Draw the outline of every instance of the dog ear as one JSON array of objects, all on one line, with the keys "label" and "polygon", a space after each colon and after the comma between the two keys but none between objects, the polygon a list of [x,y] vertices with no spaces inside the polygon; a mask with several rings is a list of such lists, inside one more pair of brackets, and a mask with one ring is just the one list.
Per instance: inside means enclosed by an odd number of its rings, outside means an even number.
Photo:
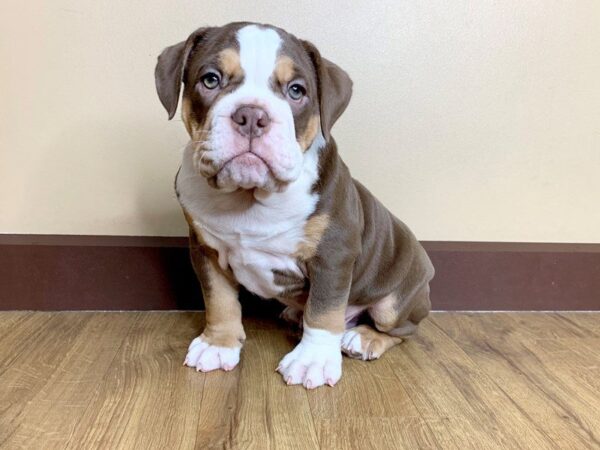
[{"label": "dog ear", "polygon": [[191,52],[203,37],[208,28],[202,28],[197,30],[189,36],[187,40],[166,48],[162,52],[158,58],[155,70],[155,81],[157,93],[162,104],[169,114],[169,120],[173,118],[176,112],[186,64]]},{"label": "dog ear", "polygon": [[317,48],[311,43],[307,41],[301,41],[304,47],[311,59],[317,76],[317,85],[319,101],[321,128],[325,140],[328,141],[330,136],[330,131],[334,124],[345,110],[350,101],[352,93],[352,81],[347,73],[334,63],[321,56]]}]

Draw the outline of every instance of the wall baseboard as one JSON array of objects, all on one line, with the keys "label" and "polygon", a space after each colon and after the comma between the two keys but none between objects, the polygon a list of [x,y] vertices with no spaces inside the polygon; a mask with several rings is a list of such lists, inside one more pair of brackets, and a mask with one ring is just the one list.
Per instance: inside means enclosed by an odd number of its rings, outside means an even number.
[{"label": "wall baseboard", "polygon": [[[0,310],[140,310],[203,309],[201,293],[189,260],[187,238],[171,237],[41,235],[6,235],[0,235]],[[579,244],[424,241],[424,245],[436,268],[436,276],[432,283],[432,307],[437,310],[600,310],[600,244]]]}]

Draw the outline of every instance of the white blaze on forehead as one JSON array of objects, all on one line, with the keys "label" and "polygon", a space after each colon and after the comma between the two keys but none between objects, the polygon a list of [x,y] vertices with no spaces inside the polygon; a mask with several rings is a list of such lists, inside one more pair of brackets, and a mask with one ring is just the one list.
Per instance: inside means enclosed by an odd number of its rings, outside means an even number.
[{"label": "white blaze on forehead", "polygon": [[240,29],[237,33],[237,37],[240,47],[240,63],[245,75],[244,84],[259,86],[267,86],[274,70],[278,51],[281,44],[281,39],[279,35],[275,30],[268,28],[261,28],[255,25],[249,25]]}]

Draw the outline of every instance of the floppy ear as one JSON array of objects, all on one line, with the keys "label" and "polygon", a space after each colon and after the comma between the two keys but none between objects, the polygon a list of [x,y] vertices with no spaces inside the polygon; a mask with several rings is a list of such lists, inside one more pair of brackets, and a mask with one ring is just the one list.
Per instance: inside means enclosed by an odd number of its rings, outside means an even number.
[{"label": "floppy ear", "polygon": [[202,28],[197,30],[189,36],[187,40],[166,48],[163,52],[159,55],[155,70],[155,82],[158,95],[162,104],[169,114],[169,120],[173,118],[176,112],[186,63],[192,50],[195,46],[202,38],[208,28]]},{"label": "floppy ear", "polygon": [[307,41],[302,41],[304,47],[311,59],[317,75],[317,85],[319,100],[321,127],[324,138],[328,142],[330,135],[330,131],[334,124],[345,110],[350,101],[352,93],[352,81],[347,73],[334,63],[322,57],[316,47],[311,43]]}]

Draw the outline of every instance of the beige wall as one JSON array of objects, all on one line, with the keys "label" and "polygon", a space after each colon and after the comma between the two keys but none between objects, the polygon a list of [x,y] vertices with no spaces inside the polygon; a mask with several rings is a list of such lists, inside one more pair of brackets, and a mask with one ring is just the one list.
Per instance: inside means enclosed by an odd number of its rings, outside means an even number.
[{"label": "beige wall", "polygon": [[240,1],[175,1],[1,0],[0,13],[0,233],[183,235],[186,231],[171,185],[186,138],[181,121],[168,122],[155,94],[153,76],[155,59],[162,48],[185,38],[195,27],[244,19],[274,23],[316,43],[324,54],[346,68],[356,83],[353,102],[334,130],[344,158],[356,175],[423,239],[600,242],[600,1],[417,1],[354,2]]}]

